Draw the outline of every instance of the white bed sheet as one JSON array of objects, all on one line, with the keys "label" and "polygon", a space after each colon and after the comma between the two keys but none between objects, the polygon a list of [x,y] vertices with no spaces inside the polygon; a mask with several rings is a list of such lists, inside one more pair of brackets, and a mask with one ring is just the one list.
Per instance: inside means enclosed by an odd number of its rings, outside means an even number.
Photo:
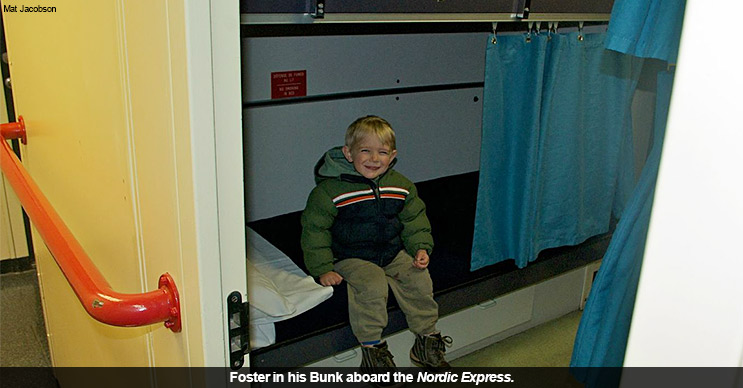
[{"label": "white bed sheet", "polygon": [[333,292],[333,287],[324,287],[316,283],[313,278],[305,273],[287,256],[257,233],[251,229],[247,227],[247,245],[248,293],[250,325],[250,342],[252,350],[275,343],[275,333],[274,322],[289,319],[305,312],[331,297]]}]

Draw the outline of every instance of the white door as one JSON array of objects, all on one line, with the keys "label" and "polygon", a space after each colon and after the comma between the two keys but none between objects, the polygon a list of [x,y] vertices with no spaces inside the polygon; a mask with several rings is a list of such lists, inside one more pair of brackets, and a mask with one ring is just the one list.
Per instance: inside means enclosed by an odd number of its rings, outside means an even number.
[{"label": "white door", "polygon": [[[743,257],[740,250],[740,240],[743,233],[743,183],[741,179],[743,128],[741,124],[740,91],[743,87],[743,77],[735,65],[739,54],[723,40],[710,36],[708,20],[709,3],[689,1],[687,5],[665,140],[642,270],[624,366],[688,366],[743,367]],[[715,7],[732,14],[743,12],[743,3],[731,0],[715,2]],[[739,32],[731,25],[721,24],[715,29],[718,36],[734,36]],[[721,384],[725,373],[711,373]],[[730,373],[730,380],[720,386],[733,386],[734,373]]]},{"label": "white door", "polygon": [[9,7],[27,5],[20,1],[2,1],[16,113],[25,116],[29,143],[22,149],[25,167],[114,290],[128,294],[156,290],[158,277],[166,271],[173,276],[181,296],[182,331],[175,334],[160,324],[136,328],[111,327],[95,321],[86,314],[37,233],[33,235],[53,366],[225,366],[228,360],[225,302],[227,293],[236,290],[246,295],[244,242],[239,75],[239,14],[237,2],[210,2],[205,0],[107,1],[56,1],[54,12],[20,12]]}]

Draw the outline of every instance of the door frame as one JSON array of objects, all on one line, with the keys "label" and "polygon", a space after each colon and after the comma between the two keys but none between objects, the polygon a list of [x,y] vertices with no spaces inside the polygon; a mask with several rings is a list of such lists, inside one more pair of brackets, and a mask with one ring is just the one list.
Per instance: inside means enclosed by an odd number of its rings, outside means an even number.
[{"label": "door frame", "polygon": [[[227,296],[234,291],[239,291],[247,301],[247,285],[243,181],[242,112],[241,91],[239,2],[221,1],[186,0],[186,29],[188,49],[190,103],[191,111],[194,189],[197,224],[199,268],[201,276],[200,289],[202,308],[203,342],[205,366],[224,367],[230,365]],[[216,319],[218,313],[221,319]]]}]

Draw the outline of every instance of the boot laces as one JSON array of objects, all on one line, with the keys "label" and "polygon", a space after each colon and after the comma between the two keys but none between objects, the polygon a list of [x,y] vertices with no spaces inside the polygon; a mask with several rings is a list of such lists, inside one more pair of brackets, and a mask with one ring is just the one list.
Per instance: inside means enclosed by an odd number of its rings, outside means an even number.
[{"label": "boot laces", "polygon": [[444,355],[446,351],[446,347],[452,347],[453,340],[450,336],[432,335],[427,337],[426,346],[428,355],[430,355],[434,364],[438,364],[440,362],[444,360]]},{"label": "boot laces", "polygon": [[386,347],[381,349],[376,349],[377,354],[375,358],[375,366],[380,367],[384,367],[395,368],[395,364],[393,360],[394,356],[393,356]]}]

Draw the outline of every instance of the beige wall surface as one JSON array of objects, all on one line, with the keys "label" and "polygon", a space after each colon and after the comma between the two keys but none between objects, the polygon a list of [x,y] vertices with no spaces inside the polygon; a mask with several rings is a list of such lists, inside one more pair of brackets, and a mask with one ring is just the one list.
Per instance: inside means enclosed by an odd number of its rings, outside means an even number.
[{"label": "beige wall surface", "polygon": [[[118,328],[99,323],[86,314],[37,233],[33,234],[53,366],[198,366],[203,364],[198,267],[196,261],[194,208],[186,54],[184,5],[182,0],[134,1],[55,1],[56,13],[3,12],[16,111],[25,118],[29,142],[23,149],[24,165],[114,290],[128,294],[156,290],[159,275],[168,271],[174,278],[180,292],[184,332],[175,334],[160,324],[137,328]],[[3,1],[3,5],[22,5],[22,1]]]}]

